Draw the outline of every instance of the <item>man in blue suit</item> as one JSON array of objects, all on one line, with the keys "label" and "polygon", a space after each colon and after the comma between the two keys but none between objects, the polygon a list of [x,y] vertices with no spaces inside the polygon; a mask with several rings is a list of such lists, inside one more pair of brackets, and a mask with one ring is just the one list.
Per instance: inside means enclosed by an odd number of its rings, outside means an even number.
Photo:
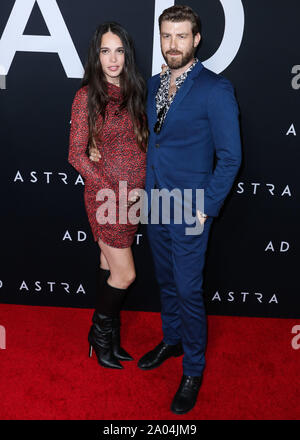
[{"label": "man in blue suit", "polygon": [[[232,186],[241,162],[241,148],[237,106],[232,85],[227,79],[206,69],[194,55],[201,38],[200,31],[200,21],[198,16],[190,7],[177,5],[165,10],[159,18],[161,45],[162,52],[168,67],[165,73],[153,77],[149,80],[147,110],[150,134],[147,157],[146,191],[150,202],[154,189],[171,191],[175,188],[192,190],[192,198],[183,204],[190,206],[196,222],[202,225],[202,234],[188,234],[186,221],[178,224],[171,213],[169,223],[164,222],[160,213],[158,222],[149,222],[147,231],[161,294],[161,311],[163,339],[158,345],[139,360],[138,365],[142,370],[149,370],[157,367],[170,357],[183,355],[183,373],[179,387],[172,402],[171,409],[175,414],[184,414],[191,410],[196,402],[205,365],[206,331],[206,318],[202,289],[204,264],[208,238],[213,218],[217,217],[224,201]],[[201,211],[196,203],[195,192],[204,188],[204,205]],[[148,211],[151,215],[151,202]]]}]

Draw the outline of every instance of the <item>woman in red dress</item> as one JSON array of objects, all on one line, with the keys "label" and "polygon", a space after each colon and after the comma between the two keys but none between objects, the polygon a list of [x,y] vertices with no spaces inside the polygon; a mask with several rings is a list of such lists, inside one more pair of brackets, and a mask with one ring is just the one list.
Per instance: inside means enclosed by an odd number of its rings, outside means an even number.
[{"label": "woman in red dress", "polygon": [[[119,360],[132,360],[131,356],[120,346],[120,310],[128,287],[135,280],[135,269],[131,248],[138,225],[130,222],[119,221],[119,208],[128,209],[136,200],[135,196],[124,199],[119,192],[119,185],[121,181],[127,185],[127,195],[131,190],[144,188],[146,163],[146,150],[148,134],[147,121],[145,113],[145,83],[136,68],[133,43],[126,30],[116,23],[112,22],[99,26],[92,39],[81,87],[76,93],[72,106],[69,154],[68,160],[85,180],[84,201],[94,239],[99,244],[100,256],[99,279],[99,294],[88,337],[90,348],[90,358],[94,347],[100,365],[110,368],[124,368]],[[115,209],[116,221],[105,222],[99,213],[107,201],[104,197],[99,195],[99,190],[113,192],[116,202],[107,206]],[[96,148],[100,156],[99,162],[92,162],[87,155],[88,147]]]}]

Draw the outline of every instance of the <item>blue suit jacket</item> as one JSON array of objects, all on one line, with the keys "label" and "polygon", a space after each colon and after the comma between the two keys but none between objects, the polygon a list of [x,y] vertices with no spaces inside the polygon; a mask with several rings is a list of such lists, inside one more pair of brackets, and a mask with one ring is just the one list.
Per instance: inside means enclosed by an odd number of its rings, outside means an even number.
[{"label": "blue suit jacket", "polygon": [[[238,117],[239,112],[231,83],[225,78],[210,71],[199,61],[190,73],[175,96],[159,134],[155,134],[153,129],[157,119],[155,97],[160,84],[160,75],[156,75],[148,81],[148,90],[147,111],[150,134],[147,156],[146,191],[148,196],[148,213],[150,209],[151,197],[151,190],[156,184],[158,188],[165,188],[169,190],[176,188],[182,189],[187,188],[204,188],[204,212],[210,216],[217,216],[226,197],[231,188],[241,163],[241,147]],[[214,160],[215,154],[217,160],[214,168]]]}]

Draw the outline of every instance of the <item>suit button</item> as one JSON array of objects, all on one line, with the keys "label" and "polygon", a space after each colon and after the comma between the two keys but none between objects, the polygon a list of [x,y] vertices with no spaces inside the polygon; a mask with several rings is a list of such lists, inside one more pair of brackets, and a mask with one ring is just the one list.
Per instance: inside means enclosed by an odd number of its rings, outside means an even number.
[{"label": "suit button", "polygon": [[158,148],[161,146],[159,144],[155,144],[155,147]]},{"label": "suit button", "polygon": [[154,166],[152,165],[151,164],[151,169],[154,170]]}]

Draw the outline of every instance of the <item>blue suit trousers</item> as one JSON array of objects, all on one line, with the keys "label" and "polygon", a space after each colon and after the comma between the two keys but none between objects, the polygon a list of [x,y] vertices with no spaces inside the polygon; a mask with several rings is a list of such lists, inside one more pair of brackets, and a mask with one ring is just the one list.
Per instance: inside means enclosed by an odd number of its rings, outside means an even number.
[{"label": "blue suit trousers", "polygon": [[148,224],[147,231],[157,279],[160,289],[162,327],[164,343],[173,345],[182,342],[184,352],[183,363],[183,375],[201,376],[205,366],[205,353],[207,338],[207,327],[206,314],[203,297],[203,272],[208,239],[213,217],[208,217],[204,224],[203,232],[198,235],[185,235],[185,228],[191,225],[181,224]]}]

